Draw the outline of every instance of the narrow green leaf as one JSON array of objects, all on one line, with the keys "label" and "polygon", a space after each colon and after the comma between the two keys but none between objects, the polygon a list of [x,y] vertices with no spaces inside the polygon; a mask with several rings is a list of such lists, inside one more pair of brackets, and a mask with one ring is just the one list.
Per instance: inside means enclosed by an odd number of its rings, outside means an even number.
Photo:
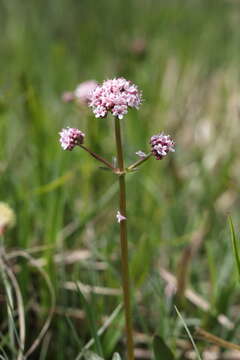
[{"label": "narrow green leaf", "polygon": [[155,336],[153,342],[153,348],[154,352],[155,360],[174,360],[174,356],[172,352],[168,346],[166,344],[163,339],[159,336]]},{"label": "narrow green leaf", "polygon": [[183,324],[184,327],[190,340],[192,344],[198,360],[202,360],[202,359],[196,345],[192,336],[190,332],[184,319],[179,311],[176,306],[174,306],[178,316]]},{"label": "narrow green leaf", "polygon": [[[122,303],[120,303],[115,309],[109,317],[97,332],[97,336],[100,337],[108,328],[115,319],[121,310],[122,308]],[[80,360],[88,349],[95,343],[95,339],[93,338],[91,338],[84,346],[81,351],[78,355],[75,360]],[[114,334],[112,331],[111,334],[111,340],[114,336]],[[118,324],[119,326],[119,323]],[[108,342],[109,344],[109,341]]]},{"label": "narrow green leaf", "polygon": [[15,324],[14,317],[14,302],[12,288],[11,284],[5,272],[5,270],[3,264],[4,263],[0,264],[1,268],[0,269],[0,275],[3,281],[4,287],[5,285],[6,296],[6,300],[8,319],[8,324],[9,328],[8,328],[10,343],[9,345],[12,351],[16,353],[17,349],[15,342],[15,338],[16,338],[17,344],[21,349],[21,342],[19,336],[18,331]]},{"label": "narrow green leaf", "polygon": [[32,194],[37,195],[39,195],[51,192],[60,187],[65,185],[66,183],[72,179],[76,172],[77,168],[75,169],[67,172],[63,175],[42,186],[37,188],[32,191]]},{"label": "narrow green leaf", "polygon": [[73,337],[76,341],[79,346],[82,347],[82,345],[83,347],[82,342],[73,324],[71,318],[70,320],[69,316],[66,315],[65,318],[66,316],[66,320],[72,332]]},{"label": "narrow green leaf", "polygon": [[231,217],[228,218],[229,222],[229,227],[230,227],[233,250],[237,267],[239,280],[240,282],[240,262],[239,249],[237,243],[237,239],[233,223]]},{"label": "narrow green leaf", "polygon": [[8,341],[8,334],[3,336],[1,332],[0,333],[0,353],[1,351],[3,355],[0,356],[4,356],[5,359],[9,360],[9,358],[6,353],[4,349],[4,347],[7,343]]},{"label": "narrow green leaf", "polygon": [[97,333],[97,329],[95,321],[96,317],[94,317],[93,309],[91,307],[88,303],[79,286],[77,282],[76,285],[78,292],[81,301],[83,306],[86,313],[87,319],[88,319],[92,335],[92,336],[94,339],[96,346],[97,351],[100,356],[103,356],[102,346],[101,345],[99,337]]}]

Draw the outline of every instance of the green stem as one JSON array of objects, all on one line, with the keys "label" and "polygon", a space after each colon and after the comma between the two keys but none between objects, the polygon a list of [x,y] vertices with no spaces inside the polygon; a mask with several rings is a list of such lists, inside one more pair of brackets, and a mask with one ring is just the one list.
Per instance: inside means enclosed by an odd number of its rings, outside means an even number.
[{"label": "green stem", "polygon": [[149,153],[144,157],[140,159],[128,167],[126,169],[127,172],[130,171],[134,170],[136,168],[146,161],[147,160],[153,155],[151,151],[150,153]]},{"label": "green stem", "polygon": [[[130,281],[129,276],[128,253],[127,228],[127,220],[122,220],[124,221],[120,221],[120,231],[121,253],[122,277],[122,282],[124,301],[125,322],[127,339],[127,350],[128,360],[134,360],[133,330],[132,329],[132,320],[130,298]],[[121,136],[120,121],[116,116],[115,121],[115,136],[116,140],[117,156],[118,166],[121,173],[119,176],[119,204],[121,216],[122,215],[126,217],[126,188],[125,183],[124,162]]]},{"label": "green stem", "polygon": [[83,145],[79,145],[80,147],[86,151],[93,157],[104,164],[105,165],[112,170],[115,171],[115,169],[113,165],[109,162],[103,158],[99,155],[95,153],[89,149],[85,146]]}]

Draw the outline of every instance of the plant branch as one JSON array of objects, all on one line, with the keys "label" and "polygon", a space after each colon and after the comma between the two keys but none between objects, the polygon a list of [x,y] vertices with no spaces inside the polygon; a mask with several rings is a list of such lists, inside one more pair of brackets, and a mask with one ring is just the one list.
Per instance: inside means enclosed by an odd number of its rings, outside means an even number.
[{"label": "plant branch", "polygon": [[79,144],[80,147],[86,151],[93,157],[104,164],[105,165],[109,168],[114,171],[116,170],[112,164],[103,158],[99,155],[95,153],[89,149],[85,146],[81,144],[80,146]]},{"label": "plant branch", "polygon": [[128,167],[126,169],[127,172],[129,172],[135,169],[142,164],[147,160],[153,155],[151,151],[150,153],[149,153],[144,157],[143,157]]}]

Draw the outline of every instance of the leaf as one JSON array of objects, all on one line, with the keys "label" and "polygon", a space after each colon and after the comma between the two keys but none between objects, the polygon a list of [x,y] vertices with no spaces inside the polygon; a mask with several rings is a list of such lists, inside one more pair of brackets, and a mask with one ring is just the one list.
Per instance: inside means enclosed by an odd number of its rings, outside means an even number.
[{"label": "leaf", "polygon": [[33,195],[39,195],[51,192],[60,187],[65,185],[66,183],[72,179],[76,172],[77,168],[75,169],[67,172],[63,175],[42,186],[41,186],[34,190],[32,192]]},{"label": "leaf", "polygon": [[114,353],[113,356],[112,360],[121,360],[121,358],[119,354],[118,353]]},{"label": "leaf", "polygon": [[86,351],[84,354],[84,356],[85,360],[104,360],[104,359],[95,353],[91,351]]},{"label": "leaf", "polygon": [[72,335],[73,339],[75,339],[77,344],[81,347],[82,347],[82,343],[80,338],[74,326],[72,321],[68,315],[65,315],[66,319],[67,322],[69,326],[71,331],[72,331]]},{"label": "leaf", "polygon": [[93,307],[90,306],[85,298],[77,282],[76,284],[76,288],[77,288],[80,299],[86,313],[87,318],[89,322],[91,332],[95,342],[98,353],[102,356],[103,354],[102,348],[99,337],[97,333],[96,322],[96,315]]},{"label": "leaf", "polygon": [[233,223],[231,217],[229,217],[229,225],[231,233],[232,244],[233,246],[233,250],[236,262],[238,272],[239,280],[240,282],[240,263],[239,248],[238,248],[236,235]]},{"label": "leaf", "polygon": [[202,360],[202,359],[199,352],[194,340],[190,332],[184,319],[179,311],[176,306],[174,306],[178,316],[180,319],[191,342],[195,351],[196,355],[198,360]]},{"label": "leaf", "polygon": [[[105,332],[115,319],[117,315],[118,315],[122,308],[122,303],[120,303],[115,309],[112,313],[107,319],[101,327],[97,332],[97,336],[99,336],[99,337]],[[75,360],[80,360],[87,350],[95,343],[95,339],[93,338],[91,338],[84,346],[81,351],[78,355]],[[111,338],[113,337],[113,333],[111,331]]]},{"label": "leaf", "polygon": [[153,342],[153,348],[154,352],[155,360],[174,360],[174,356],[172,352],[168,346],[166,344],[163,339],[159,336],[155,336]]}]

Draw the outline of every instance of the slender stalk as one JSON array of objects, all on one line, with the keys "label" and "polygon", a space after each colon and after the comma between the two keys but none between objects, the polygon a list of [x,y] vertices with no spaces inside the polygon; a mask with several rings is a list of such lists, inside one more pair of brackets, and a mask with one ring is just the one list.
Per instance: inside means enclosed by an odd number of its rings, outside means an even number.
[{"label": "slender stalk", "polygon": [[147,160],[153,155],[151,151],[150,153],[149,153],[144,157],[140,159],[128,167],[127,168],[126,170],[129,171],[131,171],[135,169]]},{"label": "slender stalk", "polygon": [[[128,360],[134,360],[134,350],[133,339],[132,320],[131,310],[130,295],[130,281],[129,276],[128,253],[127,230],[127,220],[122,220],[124,221],[120,221],[120,231],[121,253],[122,277],[122,282],[124,301],[125,322],[127,339],[127,352]],[[125,181],[124,162],[121,136],[120,121],[116,116],[115,121],[115,136],[116,140],[117,156],[118,166],[121,174],[119,176],[119,201],[120,213],[126,218],[126,190]]]},{"label": "slender stalk", "polygon": [[85,146],[83,145],[79,145],[80,147],[86,151],[93,157],[104,164],[105,165],[109,168],[115,171],[115,169],[113,165],[109,162],[103,158],[99,155],[95,153],[89,149]]},{"label": "slender stalk", "polygon": [[204,329],[199,328],[196,330],[196,334],[199,335],[207,341],[215,344],[221,347],[227,348],[231,350],[236,350],[240,351],[240,346],[236,344],[226,341],[204,330]]}]

